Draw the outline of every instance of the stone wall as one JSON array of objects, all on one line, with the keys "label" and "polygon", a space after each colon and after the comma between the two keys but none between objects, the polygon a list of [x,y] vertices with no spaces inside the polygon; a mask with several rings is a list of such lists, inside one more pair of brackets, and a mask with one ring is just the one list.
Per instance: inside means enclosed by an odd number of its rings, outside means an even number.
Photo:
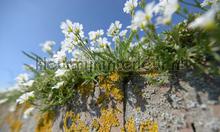
[{"label": "stone wall", "polygon": [[105,104],[105,110],[101,105],[96,103],[102,91],[98,88],[96,88],[93,95],[81,97],[76,97],[73,101],[74,103],[58,108],[54,111],[43,113],[36,109],[28,119],[22,119],[23,112],[30,106],[26,104],[17,107],[15,112],[8,112],[10,105],[5,104],[1,106],[0,110],[1,114],[1,119],[0,132],[17,131],[25,132],[40,131],[51,131],[55,132],[66,131],[110,131],[114,132],[121,131],[150,131],[173,132],[177,131],[184,132],[216,132],[220,131],[220,80],[207,77],[195,77],[190,73],[186,73],[188,74],[180,79],[178,85],[172,86],[171,90],[171,84],[167,84],[162,86],[148,85],[142,77],[138,76],[133,76],[122,85],[126,92],[124,100],[119,102],[111,101],[101,104]]}]

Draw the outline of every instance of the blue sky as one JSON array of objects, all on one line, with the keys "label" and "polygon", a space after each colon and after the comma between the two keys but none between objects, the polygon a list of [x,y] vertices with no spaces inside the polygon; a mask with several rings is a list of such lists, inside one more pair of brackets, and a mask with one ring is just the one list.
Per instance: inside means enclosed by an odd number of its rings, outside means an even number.
[{"label": "blue sky", "polygon": [[41,52],[40,44],[47,40],[54,40],[59,44],[64,38],[59,27],[61,22],[67,19],[69,19],[75,22],[81,22],[84,26],[84,30],[87,34],[91,30],[95,30],[101,28],[105,29],[105,30],[109,27],[110,23],[116,20],[120,20],[124,24],[124,28],[130,23],[129,16],[123,13],[123,7],[125,0],[0,0],[0,61],[0,89],[6,88],[11,85],[15,82],[15,78],[18,74],[23,72],[23,63],[32,63],[32,61],[22,54],[22,50],[29,52],[34,52],[41,55],[46,55]]}]

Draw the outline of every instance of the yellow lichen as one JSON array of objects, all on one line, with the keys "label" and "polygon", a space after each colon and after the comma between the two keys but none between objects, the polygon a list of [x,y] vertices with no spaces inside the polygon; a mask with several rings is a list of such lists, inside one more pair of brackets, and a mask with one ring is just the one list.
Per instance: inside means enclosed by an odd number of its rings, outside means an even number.
[{"label": "yellow lichen", "polygon": [[111,95],[115,100],[120,101],[123,99],[123,95],[122,91],[118,88],[112,88],[111,91]]},{"label": "yellow lichen", "polygon": [[64,131],[67,132],[78,132],[76,131],[85,132],[89,132],[89,129],[85,123],[81,120],[79,115],[75,115],[74,113],[70,111],[71,112],[66,112],[64,120]]},{"label": "yellow lichen", "polygon": [[[123,128],[122,127],[121,132],[126,132],[124,131],[129,132],[138,132],[136,131],[141,132],[158,132],[158,124],[155,122],[149,120],[141,122],[139,126],[136,126],[135,122],[132,116],[131,118],[126,121],[125,128]],[[138,127],[138,131],[137,129]]]},{"label": "yellow lichen", "polygon": [[120,77],[120,75],[116,72],[114,72],[110,74],[109,77],[110,80],[115,82],[118,81],[119,81]]},{"label": "yellow lichen", "polygon": [[[105,92],[105,96],[108,97],[112,97],[117,101],[122,101],[123,97],[123,93],[119,86],[119,84],[115,81],[118,81],[120,78],[119,74],[115,72],[113,72],[113,73],[109,75],[110,76],[105,78],[102,76],[98,77],[99,80],[99,84],[100,88],[104,90]],[[99,102],[100,104],[100,99]],[[103,95],[102,97],[104,97]]]},{"label": "yellow lichen", "polygon": [[132,117],[126,121],[125,128],[127,132],[136,132],[136,127],[134,119]]},{"label": "yellow lichen", "polygon": [[147,132],[145,131],[152,132],[158,132],[158,124],[155,122],[148,120],[145,122],[141,123],[139,129],[140,127],[140,132]]},{"label": "yellow lichen", "polygon": [[93,129],[98,130],[100,126],[99,121],[98,123],[97,119],[94,119],[91,126]]},{"label": "yellow lichen", "polygon": [[105,109],[101,111],[101,118],[100,116],[99,121],[100,127],[98,131],[101,132],[109,132],[111,129],[111,127],[118,127],[120,125],[119,122],[119,121],[116,115],[117,114],[113,109],[107,110],[106,111]]},{"label": "yellow lichen", "polygon": [[38,121],[37,127],[35,128],[35,132],[52,132],[52,126],[54,121],[55,115],[55,113],[50,111],[43,113],[43,115],[41,115],[39,120]]},{"label": "yellow lichen", "polygon": [[13,115],[9,115],[7,118],[7,122],[9,125],[11,132],[20,132],[21,128],[22,128],[22,124],[21,120],[15,118],[18,118],[16,117],[12,114]]},{"label": "yellow lichen", "polygon": [[21,116],[24,112],[25,111],[32,106],[31,105],[31,104],[27,102],[24,103],[16,106],[16,107],[15,111],[11,113],[7,116],[6,117],[6,121],[10,128],[10,131],[13,132],[19,132],[21,130],[22,126],[23,125],[21,120],[20,118]]}]

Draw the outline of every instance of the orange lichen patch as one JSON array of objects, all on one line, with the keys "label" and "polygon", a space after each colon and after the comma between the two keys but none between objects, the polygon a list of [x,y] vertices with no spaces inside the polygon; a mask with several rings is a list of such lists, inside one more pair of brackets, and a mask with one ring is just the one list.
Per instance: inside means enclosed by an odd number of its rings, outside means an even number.
[{"label": "orange lichen patch", "polygon": [[136,127],[134,119],[131,117],[131,118],[127,120],[125,126],[126,132],[136,132]]},{"label": "orange lichen patch", "polygon": [[42,114],[44,115],[41,115],[39,121],[38,119],[38,123],[35,129],[35,132],[52,132],[52,126],[54,121],[55,115],[55,113],[51,111],[49,111]]},{"label": "orange lichen patch", "polygon": [[[123,128],[122,127],[121,132],[126,132],[124,131],[129,132],[137,132],[135,131],[142,132],[158,132],[158,124],[155,122],[149,120],[141,122],[139,126],[136,126],[135,122],[132,116],[131,118],[126,121],[125,128]],[[138,130],[136,129],[139,128]]]},{"label": "orange lichen patch", "polygon": [[21,120],[17,119],[19,117],[14,116],[14,114],[11,114],[6,117],[6,121],[8,124],[10,128],[10,131],[13,132],[20,132],[21,128],[22,128],[22,124]]},{"label": "orange lichen patch", "polygon": [[110,94],[111,92],[111,95],[115,100],[120,101],[123,99],[123,95],[122,91],[118,88],[112,88]]},{"label": "orange lichen patch", "polygon": [[92,123],[91,127],[97,131],[100,127],[100,125],[97,119],[94,119],[92,122]]},{"label": "orange lichen patch", "polygon": [[[111,74],[110,73],[109,77],[104,78],[103,76],[98,77],[99,81],[100,90],[101,89],[105,91],[105,96],[107,97],[111,97],[115,99],[117,101],[122,101],[123,97],[123,93],[119,86],[119,83],[117,82],[120,78],[119,74],[115,72]],[[100,100],[99,101],[100,103]]]},{"label": "orange lichen patch", "polygon": [[115,82],[120,80],[120,75],[116,72],[114,72],[110,74],[109,77],[110,80]]},{"label": "orange lichen patch", "polygon": [[145,122],[141,123],[140,127],[138,128],[140,128],[140,132],[147,132],[145,131],[152,132],[158,132],[158,124],[155,122],[148,120]]},{"label": "orange lichen patch", "polygon": [[11,132],[19,132],[21,129],[23,124],[22,123],[21,119],[19,119],[23,116],[22,115],[24,112],[25,111],[32,106],[31,105],[31,104],[27,102],[24,103],[16,106],[16,108],[14,112],[8,114],[5,119],[7,124],[9,125]]},{"label": "orange lichen patch", "polygon": [[101,112],[101,116],[98,120],[99,124],[100,124],[100,128],[97,130],[100,132],[109,132],[111,129],[111,127],[118,127],[120,125],[119,122],[119,121],[116,115],[118,112],[117,112],[112,109],[108,110],[102,110]]},{"label": "orange lichen patch", "polygon": [[81,120],[79,115],[75,115],[74,113],[70,111],[71,112],[66,112],[64,120],[64,131],[67,132],[73,132],[77,131],[84,132],[89,132],[89,129],[85,123]]}]

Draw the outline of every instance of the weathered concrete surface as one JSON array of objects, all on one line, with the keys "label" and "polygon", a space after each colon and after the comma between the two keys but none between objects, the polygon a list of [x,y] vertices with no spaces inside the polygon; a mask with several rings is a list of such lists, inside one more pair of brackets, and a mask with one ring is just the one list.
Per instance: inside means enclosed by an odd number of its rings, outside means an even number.
[{"label": "weathered concrete surface", "polygon": [[[135,120],[136,126],[138,126],[142,121],[147,120],[152,120],[157,122],[159,126],[159,131],[164,132],[194,132],[192,131],[201,132],[220,132],[220,84],[218,79],[202,78],[194,77],[189,73],[180,80],[180,85],[175,87],[175,91],[170,91],[170,85],[158,86],[150,86],[146,84],[146,81],[140,77],[132,77],[130,81],[126,84],[127,92],[127,96],[125,116],[127,121],[132,116]],[[83,98],[77,96],[74,102],[77,100],[78,103],[71,104],[67,107],[57,108],[56,116],[53,121],[52,130],[54,132],[59,132],[63,131],[64,119],[65,115],[67,111],[72,111],[77,114],[80,114],[81,120],[85,122],[86,124],[91,125],[93,119],[95,119],[101,116],[101,107],[95,104],[97,98],[101,91],[96,90],[94,95]],[[36,125],[38,124],[38,120],[40,113],[37,109],[29,119],[22,119],[22,112],[18,112],[17,114],[14,114],[14,118],[21,120],[22,123],[21,132],[30,132],[35,131]],[[6,104],[0,107],[0,112],[1,114],[0,119],[1,123],[0,128],[0,132],[10,132],[10,127],[7,122],[5,117],[13,113],[8,112],[9,105]],[[121,126],[111,129],[114,132],[120,131],[123,126],[123,113],[117,115]],[[117,104],[118,109],[119,109],[123,112],[123,104]]]}]

